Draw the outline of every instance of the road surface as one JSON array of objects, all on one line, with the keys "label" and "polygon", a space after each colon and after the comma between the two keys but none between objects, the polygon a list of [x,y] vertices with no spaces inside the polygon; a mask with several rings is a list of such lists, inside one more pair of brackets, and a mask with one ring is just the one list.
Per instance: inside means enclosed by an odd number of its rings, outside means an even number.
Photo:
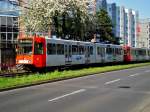
[{"label": "road surface", "polygon": [[117,71],[104,73],[78,78],[62,81],[35,86],[18,89],[2,92],[0,92],[0,112],[150,112],[150,66],[145,66],[147,67],[142,67],[136,68]]}]

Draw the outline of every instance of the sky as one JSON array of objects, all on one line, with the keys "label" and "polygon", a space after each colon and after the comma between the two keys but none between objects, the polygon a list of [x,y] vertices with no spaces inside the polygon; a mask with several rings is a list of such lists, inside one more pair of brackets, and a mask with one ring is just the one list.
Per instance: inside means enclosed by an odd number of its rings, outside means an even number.
[{"label": "sky", "polygon": [[141,19],[150,18],[150,0],[107,0],[108,3],[113,3],[114,1],[117,5],[118,6],[125,6],[125,7],[130,9],[131,7],[131,9],[139,11],[139,18]]}]

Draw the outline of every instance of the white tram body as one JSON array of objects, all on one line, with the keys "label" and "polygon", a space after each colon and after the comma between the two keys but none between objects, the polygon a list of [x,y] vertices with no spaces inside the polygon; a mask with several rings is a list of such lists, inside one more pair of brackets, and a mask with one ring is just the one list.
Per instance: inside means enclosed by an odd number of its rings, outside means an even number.
[{"label": "white tram body", "polygon": [[117,62],[123,62],[123,50],[122,46],[116,45],[109,45],[97,43],[85,42],[69,40],[58,39],[46,38],[46,65],[47,67],[51,66],[55,66],[72,65],[85,64],[100,63]]},{"label": "white tram body", "polygon": [[63,66],[80,65],[98,63],[112,63],[123,62],[144,61],[149,61],[150,59],[150,49],[146,48],[134,48],[127,46],[116,45],[87,42],[70,40],[57,39],[44,37],[34,36],[36,37],[28,38],[24,38],[20,39],[20,43],[18,43],[18,53],[16,59],[16,63],[25,65],[28,68],[37,68],[35,69],[41,68]]}]

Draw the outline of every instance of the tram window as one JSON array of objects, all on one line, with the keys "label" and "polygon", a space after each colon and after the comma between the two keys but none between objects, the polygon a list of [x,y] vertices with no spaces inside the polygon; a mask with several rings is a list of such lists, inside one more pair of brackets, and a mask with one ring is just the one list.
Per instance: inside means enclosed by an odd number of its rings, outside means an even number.
[{"label": "tram window", "polygon": [[68,52],[68,48],[66,44],[65,46],[65,54],[69,53]]},{"label": "tram window", "polygon": [[118,55],[121,55],[121,50],[122,49],[118,48]]},{"label": "tram window", "polygon": [[64,45],[62,44],[57,44],[57,54],[62,55],[64,54]]},{"label": "tram window", "polygon": [[140,51],[139,49],[139,55],[142,55],[143,54],[141,49]]},{"label": "tram window", "polygon": [[104,58],[105,54],[105,48],[102,48],[102,55]]},{"label": "tram window", "polygon": [[139,49],[138,51],[138,55],[141,55],[141,51]]},{"label": "tram window", "polygon": [[121,49],[117,48],[117,55],[120,55],[120,50]]},{"label": "tram window", "polygon": [[141,55],[144,55],[144,50],[141,50]]},{"label": "tram window", "polygon": [[143,56],[144,54],[145,56],[145,51],[143,50],[141,50]]},{"label": "tram window", "polygon": [[119,55],[120,55],[120,52],[118,47],[116,50],[116,54]]},{"label": "tram window", "polygon": [[144,50],[144,55],[146,55],[146,50]]},{"label": "tram window", "polygon": [[135,51],[135,55],[137,55],[138,54],[136,49]]},{"label": "tram window", "polygon": [[18,46],[18,50],[17,53],[20,54],[27,54],[31,55],[32,53],[32,46]]},{"label": "tram window", "polygon": [[99,51],[99,55],[102,55],[102,48],[100,46]]},{"label": "tram window", "polygon": [[107,48],[106,52],[108,53],[106,54],[112,54],[113,52],[112,48]]},{"label": "tram window", "polygon": [[30,40],[19,40],[17,48],[18,48],[17,51],[18,54],[26,54],[31,55],[32,53],[32,41]]},{"label": "tram window", "polygon": [[121,49],[121,54],[125,55],[124,54],[124,50],[122,49]]},{"label": "tram window", "polygon": [[144,55],[146,55],[146,50],[144,50]]},{"label": "tram window", "polygon": [[71,45],[65,45],[65,51],[64,49],[65,55],[67,58],[68,56],[71,57]]},{"label": "tram window", "polygon": [[118,48],[114,48],[114,54],[117,55],[118,53]]},{"label": "tram window", "polygon": [[136,50],[134,50],[133,53],[133,55],[136,55]]},{"label": "tram window", "polygon": [[97,47],[97,54],[103,56],[104,56],[105,49],[100,47]]},{"label": "tram window", "polygon": [[100,48],[101,50],[100,54],[101,52],[101,56],[103,56],[104,52],[104,48]]},{"label": "tram window", "polygon": [[148,51],[148,55],[150,56],[150,51]]},{"label": "tram window", "polygon": [[72,53],[73,55],[77,55],[78,53],[78,46],[76,45],[72,45]]},{"label": "tram window", "polygon": [[43,54],[43,44],[41,43],[36,43],[35,41],[34,49],[34,53],[35,55],[42,54]]},{"label": "tram window", "polygon": [[133,55],[137,55],[138,54],[137,50],[134,50],[134,52],[135,54]]},{"label": "tram window", "polygon": [[69,54],[70,58],[72,54],[72,47],[73,46],[69,45]]},{"label": "tram window", "polygon": [[122,53],[122,49],[119,48],[118,51],[119,55],[123,54]]},{"label": "tram window", "polygon": [[84,53],[84,46],[79,46],[79,55],[83,55]]},{"label": "tram window", "polygon": [[144,51],[142,49],[141,51],[141,55],[144,55]]},{"label": "tram window", "polygon": [[134,51],[135,53],[136,56],[138,54],[137,51],[137,50]]},{"label": "tram window", "polygon": [[112,54],[115,54],[115,48],[112,48]]},{"label": "tram window", "polygon": [[47,54],[50,55],[55,55],[56,53],[56,44],[50,43],[48,43],[47,46]]},{"label": "tram window", "polygon": [[118,54],[118,48],[114,48],[113,50],[113,54],[116,55]]},{"label": "tram window", "polygon": [[93,48],[94,47],[90,46],[90,54],[93,55]]},{"label": "tram window", "polygon": [[135,50],[131,50],[131,54],[134,55],[135,55]]},{"label": "tram window", "polygon": [[100,47],[97,47],[97,55],[100,55]]}]

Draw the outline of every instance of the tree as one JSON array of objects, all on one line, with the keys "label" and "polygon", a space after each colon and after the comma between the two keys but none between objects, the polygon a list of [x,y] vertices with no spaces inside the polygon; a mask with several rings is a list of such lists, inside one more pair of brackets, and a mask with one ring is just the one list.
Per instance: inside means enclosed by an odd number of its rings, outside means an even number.
[{"label": "tree", "polygon": [[23,9],[23,12],[21,16],[22,18],[22,22],[25,24],[27,32],[28,31],[41,32],[45,32],[51,29],[52,22],[52,18],[55,14],[56,11],[59,11],[57,12],[62,13],[64,10],[64,5],[60,5],[61,0],[54,0],[56,1],[52,0],[30,0],[29,3],[28,9]]},{"label": "tree", "polygon": [[[70,35],[68,31],[69,31],[70,28],[69,28],[72,24],[74,25],[72,29],[74,30],[74,34],[77,35],[77,34],[79,35],[82,33],[80,32],[79,32],[81,27],[79,27],[80,23],[84,23],[84,22],[86,19],[88,14],[87,13],[86,0],[30,0],[29,4],[28,9],[24,9],[22,15],[21,14],[21,19],[25,26],[27,31],[38,32],[46,32],[52,29],[52,27],[56,27],[53,29],[55,29],[58,36],[62,36],[65,37],[66,35]],[[69,20],[69,24],[68,22],[68,19]],[[72,23],[70,23],[70,22],[74,22]],[[74,24],[77,23],[79,24]],[[78,25],[78,29],[77,27]]]},{"label": "tree", "polygon": [[103,9],[99,9],[101,10],[96,13],[97,24],[96,29],[96,33],[100,34],[100,40],[104,41],[108,41],[113,42],[116,40],[113,38],[114,36],[112,32],[112,28],[113,28],[112,22],[109,16],[108,15],[107,11]]},{"label": "tree", "polygon": [[[59,19],[59,21],[60,24],[58,24],[62,27],[60,31],[62,32],[60,33],[58,34],[62,34],[61,38],[66,38],[67,36],[67,40],[68,39],[83,40],[84,34],[85,25],[84,25],[86,20],[88,17],[86,2],[85,0],[68,0],[68,4],[64,12],[65,13],[62,13],[61,17],[58,17],[62,19]],[[55,27],[57,27],[56,25]]]}]

